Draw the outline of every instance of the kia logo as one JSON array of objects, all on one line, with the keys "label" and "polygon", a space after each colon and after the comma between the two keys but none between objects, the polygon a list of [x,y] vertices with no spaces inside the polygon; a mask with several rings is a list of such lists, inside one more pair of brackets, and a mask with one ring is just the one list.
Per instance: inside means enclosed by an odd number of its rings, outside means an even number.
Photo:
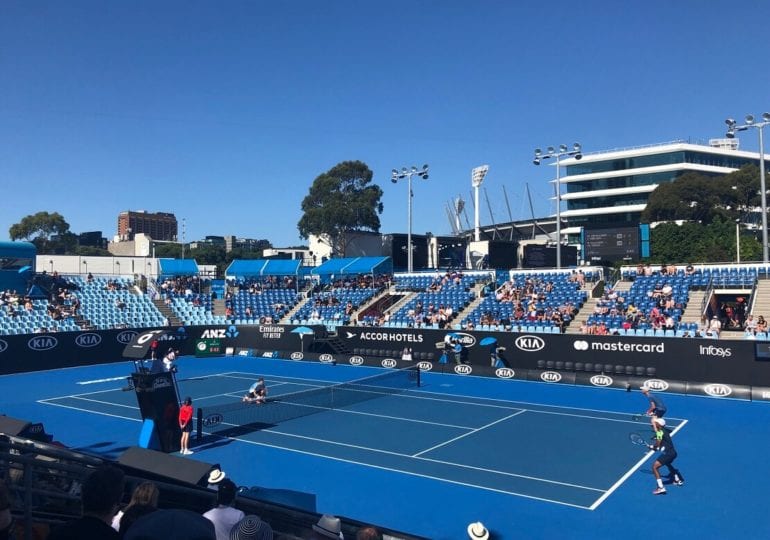
[{"label": "kia logo", "polygon": [[223,416],[218,413],[209,415],[203,419],[203,425],[207,427],[214,426],[219,424],[223,422]]},{"label": "kia logo", "polygon": [[433,367],[433,363],[426,361],[420,361],[422,362],[418,362],[417,366],[420,371],[431,371]]},{"label": "kia logo", "polygon": [[293,352],[292,354],[291,352],[290,359],[293,360],[302,360],[304,357],[303,353],[299,352]]},{"label": "kia logo", "polygon": [[515,373],[513,369],[507,368],[499,368],[495,371],[495,375],[500,378],[509,379],[514,377]]},{"label": "kia logo", "polygon": [[517,348],[525,352],[534,352],[542,350],[545,346],[545,343],[543,339],[537,336],[531,335],[524,335],[519,337],[515,340],[515,344]]},{"label": "kia logo", "polygon": [[28,431],[32,434],[39,434],[44,432],[44,428],[42,423],[38,423],[30,425]]},{"label": "kia logo", "polygon": [[561,381],[562,377],[560,373],[552,371],[548,371],[541,373],[540,378],[545,382],[549,382],[553,383]]},{"label": "kia logo", "polygon": [[604,375],[595,375],[590,378],[590,383],[595,386],[604,387],[610,386],[613,384],[613,380],[611,377]]},{"label": "kia logo", "polygon": [[4,352],[8,347],[8,346],[7,342],[1,339],[0,340],[0,353]]},{"label": "kia logo", "polygon": [[137,332],[132,330],[127,330],[120,333],[116,336],[116,341],[123,344],[130,344],[137,335]]},{"label": "kia logo", "polygon": [[321,354],[319,357],[319,361],[323,363],[329,363],[334,362],[334,357],[330,354]]},{"label": "kia logo", "polygon": [[388,358],[381,360],[381,363],[382,367],[387,368],[395,368],[397,365],[397,361],[393,359]]},{"label": "kia logo", "polygon": [[660,391],[665,391],[669,389],[669,385],[666,381],[659,379],[650,379],[645,381],[644,381],[643,385],[648,387],[653,390]]},{"label": "kia logo", "polygon": [[34,337],[28,340],[28,347],[33,350],[39,351],[43,351],[52,349],[56,347],[58,343],[57,339],[51,336],[46,336],[42,337]]},{"label": "kia logo", "polygon": [[709,384],[704,386],[704,392],[709,395],[713,397],[726,397],[732,395],[732,388],[726,385],[722,384]]},{"label": "kia logo", "polygon": [[350,357],[349,362],[352,365],[361,365],[365,362],[364,361],[363,357],[359,356],[354,356]]},{"label": "kia logo", "polygon": [[83,347],[85,348],[97,346],[101,343],[101,336],[97,334],[93,333],[88,333],[84,334],[81,334],[76,337],[75,342],[79,347]]},{"label": "kia logo", "polygon": [[472,367],[469,365],[463,364],[459,364],[461,365],[456,365],[454,368],[455,373],[461,375],[468,375],[472,373]]},{"label": "kia logo", "polygon": [[579,340],[574,342],[573,343],[573,347],[575,350],[582,351],[587,351],[589,347],[589,345],[587,341]]}]

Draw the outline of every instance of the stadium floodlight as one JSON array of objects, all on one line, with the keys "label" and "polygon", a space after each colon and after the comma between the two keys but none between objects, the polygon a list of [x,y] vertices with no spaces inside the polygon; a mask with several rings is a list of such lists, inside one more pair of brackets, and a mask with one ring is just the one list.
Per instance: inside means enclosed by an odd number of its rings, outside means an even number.
[{"label": "stadium floodlight", "polygon": [[726,137],[731,139],[735,137],[736,132],[748,130],[750,128],[757,128],[759,137],[760,186],[762,221],[762,243],[763,263],[767,264],[769,262],[768,239],[767,206],[767,199],[765,169],[765,160],[763,134],[763,130],[765,126],[770,125],[770,113],[766,112],[762,114],[762,121],[757,121],[753,115],[749,114],[745,116],[745,124],[739,126],[733,118],[728,118],[724,121],[728,127]]},{"label": "stadium floodlight", "polygon": [[413,257],[412,234],[412,201],[413,197],[412,186],[412,176],[416,175],[424,180],[428,179],[429,166],[426,163],[421,170],[414,166],[409,169],[403,167],[400,172],[396,169],[392,169],[391,181],[395,184],[400,180],[407,178],[408,182],[408,203],[407,207],[408,213],[407,254],[407,269],[410,274],[413,270]]},{"label": "stadium floodlight", "polygon": [[562,143],[557,151],[553,146],[548,146],[545,155],[540,148],[535,148],[533,163],[539,166],[543,160],[554,158],[556,165],[556,177],[555,181],[556,191],[556,265],[557,269],[561,269],[561,212],[560,165],[562,158],[571,157],[577,160],[582,159],[582,144],[575,142],[571,150],[566,145]]},{"label": "stadium floodlight", "polygon": [[480,241],[480,227],[479,194],[479,188],[483,181],[489,169],[489,165],[483,165],[472,169],[472,186],[474,189],[475,209],[474,216],[474,239],[476,242]]}]

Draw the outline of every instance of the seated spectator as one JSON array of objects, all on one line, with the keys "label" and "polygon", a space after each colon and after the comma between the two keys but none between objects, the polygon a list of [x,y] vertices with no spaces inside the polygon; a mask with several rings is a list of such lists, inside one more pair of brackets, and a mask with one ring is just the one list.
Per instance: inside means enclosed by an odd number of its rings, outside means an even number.
[{"label": "seated spectator", "polygon": [[49,540],[97,540],[120,539],[118,532],[111,527],[112,520],[118,509],[119,504],[123,496],[124,486],[124,472],[116,467],[108,465],[95,469],[86,479],[81,488],[82,517],[54,529],[50,535]]},{"label": "seated spectator", "polygon": [[329,538],[339,540],[345,540],[341,528],[341,520],[335,516],[324,514],[312,528],[314,534],[312,538],[315,540],[321,540]]},{"label": "seated spectator", "polygon": [[375,527],[365,526],[357,531],[356,540],[382,540],[383,536]]},{"label": "seated spectator", "polygon": [[131,527],[138,519],[157,510],[158,510],[157,506],[152,504],[134,504],[126,509],[120,520],[118,532],[120,537],[124,538]]},{"label": "seated spectator", "polygon": [[[149,505],[157,508],[159,493],[157,486],[152,482],[147,481],[140,484],[135,488],[132,494],[131,499],[125,510],[127,510],[133,506],[142,504],[145,505]],[[122,510],[117,512],[112,521],[112,526],[116,531],[120,530],[121,519],[124,514],[124,510]]]},{"label": "seated spectator", "polygon": [[[174,509],[161,509],[141,517],[132,524],[126,532],[125,540],[217,540],[213,523],[197,513],[188,510]],[[91,537],[82,537],[81,540],[87,539]]]},{"label": "seated spectator", "polygon": [[235,525],[245,517],[244,512],[233,507],[236,496],[237,489],[235,483],[231,480],[226,478],[219,483],[219,487],[217,493],[217,506],[203,514],[204,517],[211,521],[214,525],[217,540],[228,540],[230,537],[230,531]]},{"label": "seated spectator", "polygon": [[273,532],[271,526],[266,522],[262,520],[256,515],[248,515],[234,525],[229,534],[229,540],[273,540]]}]

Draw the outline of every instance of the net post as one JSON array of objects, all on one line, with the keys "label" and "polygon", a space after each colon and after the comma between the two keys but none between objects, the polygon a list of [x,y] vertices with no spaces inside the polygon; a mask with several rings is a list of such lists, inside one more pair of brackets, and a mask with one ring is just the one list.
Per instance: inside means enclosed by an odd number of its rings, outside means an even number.
[{"label": "net post", "polygon": [[418,388],[421,387],[421,370],[419,366],[419,365],[416,366],[416,383]]},{"label": "net post", "polygon": [[197,409],[196,430],[196,439],[199,443],[202,438],[203,416],[202,408],[198,407]]}]

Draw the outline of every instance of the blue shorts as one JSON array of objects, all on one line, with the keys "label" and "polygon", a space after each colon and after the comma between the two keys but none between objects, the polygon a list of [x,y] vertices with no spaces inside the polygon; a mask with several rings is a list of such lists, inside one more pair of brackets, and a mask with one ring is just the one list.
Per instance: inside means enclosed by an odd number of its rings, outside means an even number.
[{"label": "blue shorts", "polygon": [[659,417],[657,418],[662,418],[665,414],[667,411],[667,409],[663,409],[655,408],[652,412],[653,415]]}]

